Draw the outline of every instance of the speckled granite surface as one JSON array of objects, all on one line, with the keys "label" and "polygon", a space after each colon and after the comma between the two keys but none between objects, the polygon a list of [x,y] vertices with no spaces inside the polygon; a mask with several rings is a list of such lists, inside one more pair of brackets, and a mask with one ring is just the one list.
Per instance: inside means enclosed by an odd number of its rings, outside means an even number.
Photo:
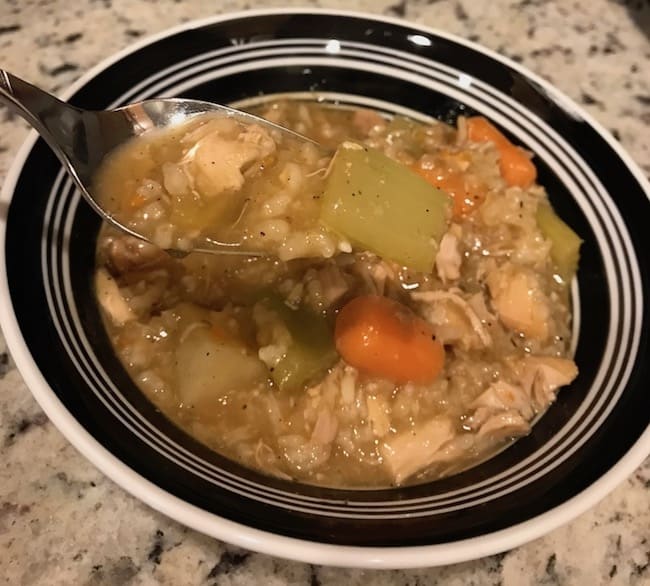
[{"label": "speckled granite surface", "polygon": [[[449,567],[406,571],[375,571],[347,570],[296,563],[235,549],[187,529],[152,511],[117,487],[77,453],[44,416],[23,383],[0,336],[0,582],[15,585],[152,585],[156,584],[283,585],[481,585],[650,584],[650,461],[643,466],[599,505],[566,526],[537,541],[500,555]],[[580,103],[620,140],[646,173],[650,176],[650,4],[644,0],[623,3],[603,0],[501,0],[486,2],[467,0],[357,0],[355,9],[401,16],[473,39],[513,58],[547,78]],[[351,8],[349,0],[282,1],[196,0],[183,2],[139,0],[0,0],[0,65],[54,91],[61,90],[98,61],[137,38],[189,19],[246,8],[291,5]],[[25,124],[0,111],[0,181],[4,176],[27,131]]]}]

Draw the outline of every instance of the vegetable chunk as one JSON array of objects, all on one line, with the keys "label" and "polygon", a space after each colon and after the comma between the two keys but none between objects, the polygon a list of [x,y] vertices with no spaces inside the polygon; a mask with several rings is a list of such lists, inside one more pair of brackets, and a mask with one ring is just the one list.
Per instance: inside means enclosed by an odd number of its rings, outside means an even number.
[{"label": "vegetable chunk", "polygon": [[213,328],[200,325],[188,333],[181,342],[175,352],[176,380],[180,400],[187,405],[203,404],[216,400],[223,394],[233,390],[249,388],[267,379],[267,373],[263,363],[239,342],[219,336]]},{"label": "vegetable chunk", "polygon": [[542,291],[538,275],[526,268],[517,266],[511,263],[506,263],[501,267],[489,273],[487,277],[487,282],[493,305],[500,319],[505,326],[528,337],[539,340],[544,340],[548,337],[551,312],[551,308],[548,298]]},{"label": "vegetable chunk", "polygon": [[409,169],[378,151],[350,142],[344,142],[337,151],[328,174],[321,213],[321,219],[324,224],[345,237],[357,246],[420,271],[431,271],[438,248],[438,244],[446,230],[451,210],[451,199]]},{"label": "vegetable chunk", "polygon": [[444,363],[444,350],[441,343],[437,341],[429,324],[417,316],[406,306],[385,297],[369,295],[357,297],[345,305],[337,317],[335,335],[337,349],[348,363],[371,375],[384,377],[397,383],[413,382],[424,383],[433,381],[441,371]]},{"label": "vegetable chunk", "polygon": [[330,326],[325,318],[305,308],[290,309],[280,298],[270,297],[262,302],[263,307],[274,314],[283,326],[284,334],[288,334],[287,339],[273,340],[275,347],[284,346],[280,355],[266,361],[271,377],[280,390],[292,392],[301,390],[307,385],[322,376],[337,358]]},{"label": "vegetable chunk", "polygon": [[538,207],[536,216],[538,225],[544,236],[551,241],[551,258],[555,263],[562,278],[568,281],[575,275],[578,265],[582,240],[554,211],[550,205],[542,203]]},{"label": "vegetable chunk", "polygon": [[492,123],[480,116],[467,118],[467,127],[468,139],[473,142],[492,142],[500,154],[500,167],[501,175],[508,185],[528,188],[534,183],[537,177],[537,170],[524,149],[512,144]]}]

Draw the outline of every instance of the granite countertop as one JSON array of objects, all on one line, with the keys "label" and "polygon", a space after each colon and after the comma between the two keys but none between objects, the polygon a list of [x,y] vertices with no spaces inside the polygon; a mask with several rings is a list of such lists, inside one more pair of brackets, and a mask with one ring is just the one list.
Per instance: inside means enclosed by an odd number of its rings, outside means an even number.
[{"label": "granite countertop", "polygon": [[[108,480],[64,439],[38,407],[15,368],[0,335],[0,582],[13,585],[151,585],[155,584],[294,585],[454,585],[650,584],[650,459],[595,508],[543,538],[499,555],[447,567],[407,571],[375,571],[340,569],[296,563],[234,548],[188,529],[145,506]],[[357,0],[353,8],[401,17],[449,31],[479,42],[526,65],[574,98],[619,139],[646,174],[650,176],[650,4],[644,0],[618,1],[596,0],[494,0],[488,3],[465,0]],[[140,37],[187,20],[226,11],[288,5],[348,8],[353,4],[344,0],[255,0],[193,0],[184,2],[167,0],[1,0],[0,5],[0,65],[56,93],[102,59]],[[4,177],[27,131],[26,124],[0,110],[0,182]]]}]

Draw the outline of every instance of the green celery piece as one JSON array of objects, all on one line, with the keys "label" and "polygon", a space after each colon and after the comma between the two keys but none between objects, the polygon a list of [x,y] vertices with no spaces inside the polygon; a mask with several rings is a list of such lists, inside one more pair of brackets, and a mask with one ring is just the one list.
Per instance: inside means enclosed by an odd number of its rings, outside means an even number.
[{"label": "green celery piece", "polygon": [[353,245],[365,249],[419,271],[428,272],[432,270],[439,243],[447,227],[451,211],[451,200],[445,193],[431,185],[413,171],[376,150],[351,142],[344,142],[337,150],[328,173],[321,211],[321,221],[335,232],[350,240]]},{"label": "green celery piece", "polygon": [[289,307],[278,297],[269,297],[263,302],[268,308],[276,313],[283,322],[291,336],[292,342],[285,355],[275,366],[271,373],[271,377],[280,390],[286,390],[290,392],[300,391],[323,375],[339,358],[335,348],[332,329],[326,318],[304,307],[293,309]]},{"label": "green celery piece", "polygon": [[561,277],[567,282],[571,280],[577,271],[582,240],[555,212],[548,203],[539,203],[536,216],[538,226],[545,238],[551,240],[551,257],[555,264]]}]

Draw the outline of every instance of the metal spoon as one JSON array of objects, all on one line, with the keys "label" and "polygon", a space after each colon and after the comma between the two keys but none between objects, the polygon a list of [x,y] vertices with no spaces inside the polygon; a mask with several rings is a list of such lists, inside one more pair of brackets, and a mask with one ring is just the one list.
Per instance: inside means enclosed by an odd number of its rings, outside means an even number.
[{"label": "metal spoon", "polygon": [[[111,110],[93,111],[77,108],[34,86],[4,70],[0,69],[0,101],[26,120],[48,144],[75,182],[84,198],[101,217],[119,230],[145,241],[150,240],[121,223],[98,203],[89,190],[93,176],[106,155],[125,142],[154,128],[163,128],[181,123],[192,116],[207,112],[218,112],[244,123],[254,123],[288,134],[294,138],[316,144],[308,138],[259,117],[225,106],[197,100],[168,98],[147,100]],[[193,252],[258,256],[264,253],[239,249],[240,243],[225,243],[210,239],[210,248],[192,248]],[[188,252],[167,248],[167,253],[182,257]]]}]

